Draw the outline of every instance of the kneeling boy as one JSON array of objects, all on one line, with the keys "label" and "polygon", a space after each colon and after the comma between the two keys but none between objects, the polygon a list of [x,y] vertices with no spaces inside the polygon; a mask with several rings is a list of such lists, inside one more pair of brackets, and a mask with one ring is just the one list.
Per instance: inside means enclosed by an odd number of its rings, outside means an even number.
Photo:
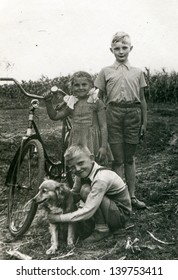
[{"label": "kneeling boy", "polygon": [[[86,220],[94,216],[95,224],[95,231],[85,240],[88,242],[95,242],[101,240],[106,237],[109,236],[110,232],[118,229],[124,227],[124,226],[130,215],[131,209],[131,201],[127,186],[119,176],[114,172],[102,167],[95,162],[93,156],[90,152],[87,147],[75,146],[71,146],[66,150],[65,157],[66,163],[71,170],[76,176],[76,182],[73,187],[72,191],[76,192],[76,190],[80,193],[81,199],[85,202],[82,208],[70,213],[49,215],[49,219],[51,223],[64,222],[73,222]],[[86,183],[86,178],[90,183]]]}]

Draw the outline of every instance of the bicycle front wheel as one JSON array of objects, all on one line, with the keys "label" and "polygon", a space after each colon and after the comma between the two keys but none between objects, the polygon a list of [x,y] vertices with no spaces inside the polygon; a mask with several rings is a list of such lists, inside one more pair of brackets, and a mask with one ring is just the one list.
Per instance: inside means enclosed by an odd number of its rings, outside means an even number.
[{"label": "bicycle front wheel", "polygon": [[44,178],[45,173],[44,168],[45,163],[44,152],[43,147],[39,140],[35,139],[31,139],[26,143],[22,149],[20,158],[15,164],[14,169],[10,183],[9,195],[8,206],[8,226],[11,234],[15,237],[19,237],[27,231],[31,224],[33,220],[37,210],[37,205],[32,201],[30,201],[36,194],[38,190],[39,186],[42,182]]}]

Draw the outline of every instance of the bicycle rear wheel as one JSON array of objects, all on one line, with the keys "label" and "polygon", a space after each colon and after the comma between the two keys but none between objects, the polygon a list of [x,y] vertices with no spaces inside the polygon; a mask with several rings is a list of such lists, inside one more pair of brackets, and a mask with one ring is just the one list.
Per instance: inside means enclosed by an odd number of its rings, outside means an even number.
[{"label": "bicycle rear wheel", "polygon": [[8,225],[10,233],[15,237],[18,237],[22,235],[27,231],[31,224],[33,220],[37,210],[37,205],[32,201],[28,203],[35,195],[37,193],[39,185],[41,184],[44,178],[45,173],[44,168],[45,163],[44,152],[43,147],[39,140],[35,139],[31,139],[26,143],[22,149],[20,162],[17,161],[15,164],[14,170],[11,177],[9,193],[8,208]]}]

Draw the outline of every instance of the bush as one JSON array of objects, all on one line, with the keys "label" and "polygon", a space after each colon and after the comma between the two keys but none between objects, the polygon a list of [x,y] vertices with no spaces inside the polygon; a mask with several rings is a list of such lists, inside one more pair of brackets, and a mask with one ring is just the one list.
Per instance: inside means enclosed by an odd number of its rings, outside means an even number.
[{"label": "bush", "polygon": [[[52,79],[47,78],[49,77],[42,76],[38,81],[34,81],[28,80],[30,81],[23,81],[21,82],[21,86],[29,93],[34,94],[41,95],[46,91],[50,89],[51,87],[55,85],[60,88],[67,93],[68,93],[68,84],[70,77],[69,75],[64,77],[63,76]],[[1,108],[21,108],[28,107],[29,105],[29,98],[23,95],[25,94],[21,93],[17,85],[13,83],[14,84],[4,84],[0,86],[0,104]]]},{"label": "bush", "polygon": [[[166,72],[164,67],[161,72],[157,72],[151,75],[149,68],[145,68],[145,72],[144,72],[146,80],[148,86],[145,90],[145,94],[147,102],[160,103],[178,103],[178,74],[174,70],[170,73]],[[64,76],[57,77],[53,79],[49,79],[48,77],[43,76],[37,81],[31,81],[33,80],[26,81],[22,81],[21,85],[27,92],[39,95],[42,95],[45,91],[49,89],[55,85],[60,88],[67,93],[69,93],[69,89],[68,86],[70,78],[70,75]],[[0,108],[23,108],[29,106],[29,98],[24,96],[19,90],[15,84],[4,84],[0,86]],[[94,80],[98,74],[92,74]]]},{"label": "bush", "polygon": [[164,68],[163,68],[161,72],[155,72],[157,73],[151,75],[149,70],[150,69],[146,68],[145,76],[147,83],[148,86],[145,91],[146,100],[155,103],[177,103],[178,101],[178,74],[174,70],[170,73],[166,72]]}]

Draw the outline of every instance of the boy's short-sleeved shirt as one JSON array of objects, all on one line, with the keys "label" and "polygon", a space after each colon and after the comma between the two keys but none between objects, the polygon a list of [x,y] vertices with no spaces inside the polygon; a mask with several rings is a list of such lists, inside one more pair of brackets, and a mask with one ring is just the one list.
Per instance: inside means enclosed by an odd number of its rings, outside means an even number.
[{"label": "boy's short-sleeved shirt", "polygon": [[110,102],[123,103],[135,103],[140,102],[140,89],[147,86],[142,70],[138,68],[130,66],[129,62],[124,63],[126,64],[115,62],[113,65],[105,67],[101,70],[97,77],[95,81],[95,86],[101,90],[102,91],[106,92],[106,103],[109,104]]}]

